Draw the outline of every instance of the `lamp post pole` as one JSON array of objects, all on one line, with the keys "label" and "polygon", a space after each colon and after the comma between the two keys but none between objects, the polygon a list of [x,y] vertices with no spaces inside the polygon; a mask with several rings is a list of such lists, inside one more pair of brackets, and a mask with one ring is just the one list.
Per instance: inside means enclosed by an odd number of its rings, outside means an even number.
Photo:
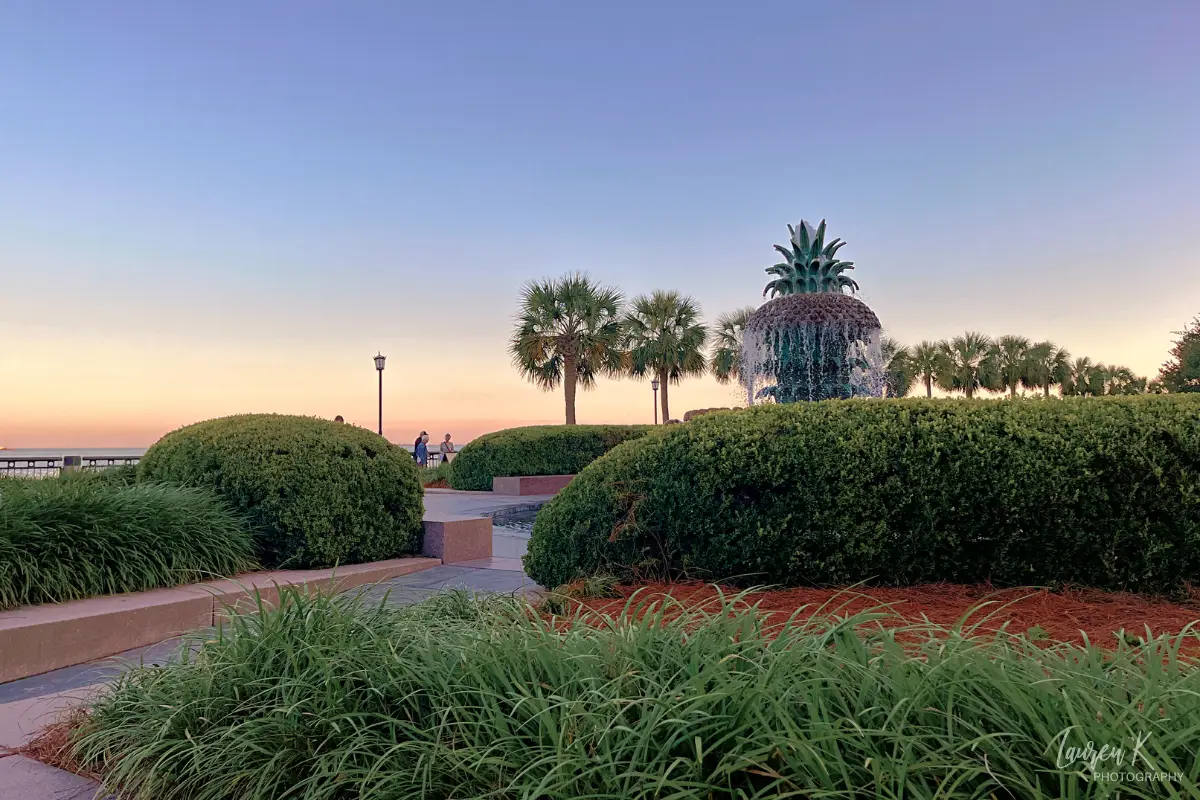
[{"label": "lamp post pole", "polygon": [[383,436],[383,395],[382,378],[386,357],[381,354],[377,354],[374,358],[375,365],[378,373],[379,398],[378,407],[378,431],[379,435]]},{"label": "lamp post pole", "polygon": [[651,380],[651,385],[653,390],[654,402],[654,424],[658,425],[658,411],[657,394],[659,387],[659,380],[656,378]]}]

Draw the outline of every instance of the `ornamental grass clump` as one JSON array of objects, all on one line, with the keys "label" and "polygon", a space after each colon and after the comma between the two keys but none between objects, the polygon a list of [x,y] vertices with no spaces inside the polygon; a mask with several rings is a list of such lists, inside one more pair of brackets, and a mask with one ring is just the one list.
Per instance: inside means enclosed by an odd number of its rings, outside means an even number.
[{"label": "ornamental grass clump", "polygon": [[237,574],[255,568],[252,536],[244,520],[211,491],[159,484],[129,484],[87,475],[68,475],[56,479],[0,478],[0,608],[77,599],[97,595],[139,591]]},{"label": "ornamental grass clump", "polygon": [[[636,595],[620,615],[542,616],[521,600],[442,595],[412,607],[396,609],[284,590],[280,609],[242,618],[171,665],[129,671],[96,702],[85,725],[76,732],[71,755],[82,769],[100,771],[108,788],[139,800],[333,800],[337,798],[631,798],[930,797],[1035,798],[1194,796],[1200,763],[1200,674],[1179,648],[1196,640],[1194,631],[1146,642],[1124,640],[1112,651],[925,625],[883,631],[874,612],[837,619],[803,608],[785,624],[772,624],[736,596],[706,610],[661,604],[639,607]],[[1086,763],[1086,743],[1124,748],[1124,762]],[[1163,780],[1094,779],[1091,766],[1108,773],[1163,773]]]}]

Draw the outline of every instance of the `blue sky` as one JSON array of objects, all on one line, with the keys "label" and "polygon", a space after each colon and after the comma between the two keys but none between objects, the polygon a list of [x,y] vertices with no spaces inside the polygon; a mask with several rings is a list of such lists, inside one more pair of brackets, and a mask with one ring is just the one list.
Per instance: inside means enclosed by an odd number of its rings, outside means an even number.
[{"label": "blue sky", "polygon": [[[0,373],[29,392],[0,392],[0,437],[23,442],[78,434],[116,445],[198,417],[248,409],[373,418],[374,351],[391,354],[387,384],[398,440],[409,426],[477,428],[560,416],[560,400],[519,381],[503,347],[519,286],[524,279],[583,269],[631,294],[662,287],[691,292],[709,316],[758,301],[775,244],[799,218],[828,218],[868,302],[901,341],[952,336],[968,328],[1056,339],[1078,354],[1152,373],[1172,337],[1200,308],[1200,5],[1189,2],[837,3],[615,3],[175,2],[8,0],[0,11],[0,317],[10,327],[0,351]],[[647,387],[624,380],[581,397],[581,420],[641,420]],[[692,381],[671,393],[680,411],[731,399],[711,381]]]}]

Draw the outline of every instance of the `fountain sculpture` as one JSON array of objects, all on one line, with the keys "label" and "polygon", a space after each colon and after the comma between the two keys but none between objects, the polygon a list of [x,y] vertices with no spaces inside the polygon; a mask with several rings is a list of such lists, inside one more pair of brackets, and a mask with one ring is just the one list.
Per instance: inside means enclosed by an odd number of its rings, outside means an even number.
[{"label": "fountain sculpture", "polygon": [[815,228],[804,220],[795,228],[789,225],[790,247],[774,245],[786,260],[765,270],[776,277],[763,290],[773,296],[748,319],[743,335],[740,376],[749,402],[791,402],[882,395],[886,376],[880,351],[881,325],[875,313],[865,304],[851,295],[859,286],[843,272],[853,268],[852,262],[842,261],[835,254],[846,243],[838,238],[825,244],[826,224],[824,220]]}]

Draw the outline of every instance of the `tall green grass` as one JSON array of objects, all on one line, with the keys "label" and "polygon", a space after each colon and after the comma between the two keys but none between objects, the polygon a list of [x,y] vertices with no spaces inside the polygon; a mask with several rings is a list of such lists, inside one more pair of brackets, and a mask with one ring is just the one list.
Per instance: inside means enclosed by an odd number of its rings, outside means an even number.
[{"label": "tall green grass", "polygon": [[252,537],[244,522],[212,492],[158,484],[131,485],[98,475],[79,474],[47,479],[0,478],[0,608],[77,599],[96,595],[144,590],[246,571],[255,567]]},{"label": "tall green grass", "polygon": [[[769,631],[762,617],[732,602],[708,613],[652,606],[640,620],[577,617],[542,619],[521,601],[445,595],[403,610],[286,593],[281,609],[235,620],[232,627],[174,665],[131,671],[96,703],[73,748],[81,765],[102,771],[109,787],[141,800],[315,800],[427,798],[961,798],[1195,797],[1200,766],[1200,674],[1178,649],[1197,640],[1195,633],[1120,646],[1115,652],[1065,645],[1042,648],[1021,638],[975,636],[971,630],[918,627],[890,633],[873,626],[871,614],[844,620],[795,618],[781,629]],[[1142,754],[1156,770],[1184,773],[1179,781],[1094,780],[1083,764],[1058,765],[1060,747],[1125,746],[1124,773],[1149,769],[1142,761],[1130,765],[1135,737],[1143,739]]]}]

